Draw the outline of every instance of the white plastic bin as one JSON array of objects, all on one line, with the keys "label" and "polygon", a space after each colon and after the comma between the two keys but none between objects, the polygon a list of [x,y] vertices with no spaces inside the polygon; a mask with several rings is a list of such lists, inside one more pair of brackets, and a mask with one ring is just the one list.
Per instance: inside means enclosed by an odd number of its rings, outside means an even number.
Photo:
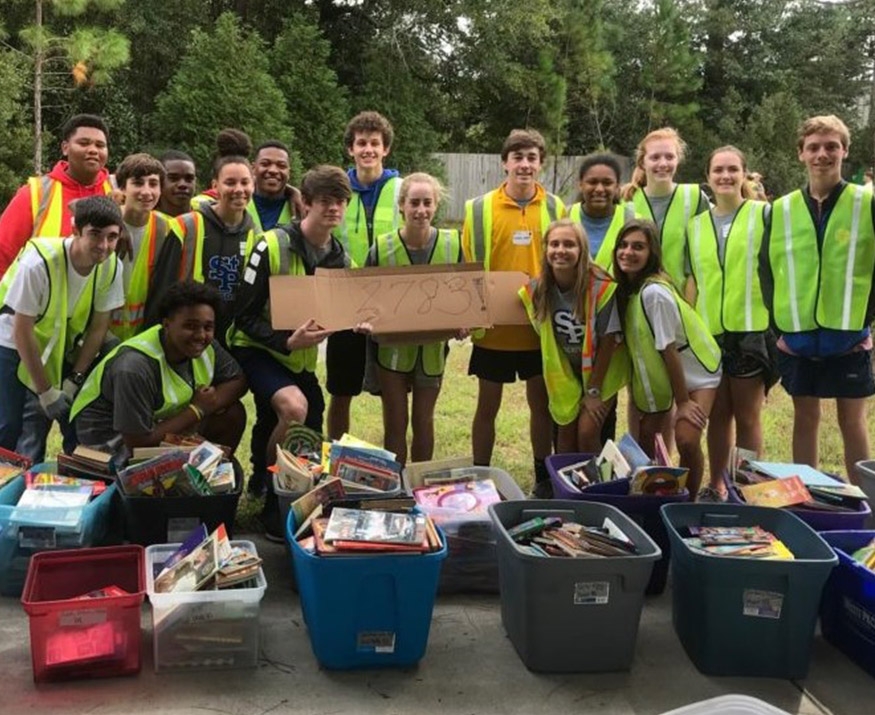
[{"label": "white plastic bin", "polygon": [[[259,569],[255,587],[175,593],[155,593],[155,563],[162,563],[174,553],[181,544],[162,544],[146,547],[146,590],[152,606],[152,634],[155,672],[177,672],[185,670],[206,670],[255,667],[258,659],[260,603],[267,585],[263,570]],[[250,541],[235,540],[230,543],[256,553],[255,545]]]},{"label": "white plastic bin", "polygon": [[729,694],[692,704],[663,713],[663,715],[790,715],[790,714],[763,701],[749,696],[734,694]]}]

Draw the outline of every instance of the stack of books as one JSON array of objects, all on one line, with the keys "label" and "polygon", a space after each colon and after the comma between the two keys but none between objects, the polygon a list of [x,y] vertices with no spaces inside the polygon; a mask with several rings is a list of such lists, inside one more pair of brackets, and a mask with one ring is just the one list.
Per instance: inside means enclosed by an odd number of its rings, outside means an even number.
[{"label": "stack of books", "polygon": [[793,560],[794,556],[788,547],[772,533],[758,526],[744,527],[696,527],[692,526],[688,528],[689,536],[682,539],[693,552],[720,557],[738,557],[769,560]]},{"label": "stack of books", "polygon": [[129,496],[163,497],[168,496],[208,496],[232,492],[236,485],[233,463],[227,458],[227,449],[203,440],[196,445],[170,446],[149,449],[154,456],[138,461],[133,460],[129,466],[118,472],[117,481],[122,492]]},{"label": "stack of books", "polygon": [[60,474],[89,479],[97,479],[105,481],[112,481],[117,471],[117,465],[113,454],[79,445],[70,455],[59,453],[57,457],[58,470]]},{"label": "stack of books", "polygon": [[638,553],[638,549],[629,537],[609,518],[605,518],[601,527],[585,525],[556,516],[549,517],[536,517],[508,529],[508,534],[515,543],[516,548],[525,554],[542,557],[583,558],[602,558],[634,555]]}]

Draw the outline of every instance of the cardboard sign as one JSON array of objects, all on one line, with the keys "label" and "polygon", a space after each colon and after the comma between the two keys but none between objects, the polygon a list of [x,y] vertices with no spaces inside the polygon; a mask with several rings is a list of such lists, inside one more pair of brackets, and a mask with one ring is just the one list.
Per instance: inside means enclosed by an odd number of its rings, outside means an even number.
[{"label": "cardboard sign", "polygon": [[371,323],[374,334],[423,333],[449,332],[498,325],[525,325],[529,323],[516,293],[529,279],[522,273],[484,273],[481,264],[462,264],[450,267],[435,265],[395,267],[376,267],[348,270],[317,269],[315,276],[274,276],[270,278],[271,315],[274,329],[294,330],[311,318],[326,330],[349,329],[362,322]]}]

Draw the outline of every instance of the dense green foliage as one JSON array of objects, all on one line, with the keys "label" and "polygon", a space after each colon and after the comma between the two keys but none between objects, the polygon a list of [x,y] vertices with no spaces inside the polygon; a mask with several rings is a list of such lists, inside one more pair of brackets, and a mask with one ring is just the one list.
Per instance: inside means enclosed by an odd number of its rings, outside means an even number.
[{"label": "dense green foliage", "polygon": [[[133,149],[185,148],[197,158],[202,178],[207,179],[216,131],[228,125],[249,131],[254,141],[278,137],[294,147],[298,169],[320,162],[343,163],[342,128],[350,114],[369,107],[387,114],[397,128],[390,166],[428,168],[432,151],[496,152],[510,128],[532,125],[545,133],[551,151],[577,154],[603,148],[629,155],[645,132],[668,123],[678,128],[691,147],[681,178],[700,180],[705,156],[716,146],[731,142],[744,148],[774,194],[800,181],[794,134],[800,116],[826,112],[840,114],[854,131],[849,171],[856,172],[873,161],[875,111],[865,112],[875,102],[875,0],[656,0],[621,3],[574,0],[297,0],[137,0],[2,0],[4,24],[0,60],[0,206],[27,174],[32,146],[35,4],[43,6],[43,34],[66,48],[54,56],[44,75],[42,131],[50,137],[74,111],[99,111],[111,122],[111,166]],[[44,167],[57,158],[56,140],[46,143]],[[94,33],[101,28],[112,28],[112,35]]]}]

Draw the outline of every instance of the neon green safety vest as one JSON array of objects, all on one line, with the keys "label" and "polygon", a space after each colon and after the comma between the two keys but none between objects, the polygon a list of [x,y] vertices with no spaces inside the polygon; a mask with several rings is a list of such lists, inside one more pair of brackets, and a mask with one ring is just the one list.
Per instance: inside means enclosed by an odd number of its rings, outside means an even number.
[{"label": "neon green safety vest", "polygon": [[[696,184],[677,184],[672,195],[660,231],[663,267],[679,289],[683,290],[685,279],[684,263],[685,231],[692,216],[696,215],[700,203],[701,189]],[[651,221],[656,221],[648,199],[643,189],[634,192],[632,201],[636,215]]]},{"label": "neon green safety vest", "polygon": [[[119,345],[108,354],[89,375],[78,394],[71,409],[70,419],[72,420],[84,409],[100,397],[103,376],[107,367],[121,350],[135,350],[157,362],[160,368],[162,399],[162,404],[153,414],[153,420],[158,423],[178,413],[189,405],[196,391],[212,384],[215,371],[215,352],[212,345],[207,346],[201,355],[192,360],[193,385],[173,369],[168,362],[160,337],[162,328],[156,325]],[[116,409],[124,409],[124,405],[115,405]]]},{"label": "neon green safety vest", "polygon": [[863,329],[866,325],[866,314],[875,263],[875,238],[873,234],[872,191],[854,184],[846,184],[836,202],[827,222],[820,249],[818,245],[817,231],[802,192],[798,190],[778,199],[773,205],[769,257],[774,280],[773,310],[775,323],[782,332],[799,332],[821,328],[850,331]]},{"label": "neon green safety vest", "polygon": [[[617,236],[625,223],[635,218],[635,210],[633,205],[629,203],[624,203],[615,207],[614,213],[602,243],[597,254],[594,258],[594,262],[613,276],[613,253],[616,242]],[[569,211],[569,218],[582,226],[582,203],[573,203]]]},{"label": "neon green safety vest", "polygon": [[[276,226],[284,226],[290,223],[294,217],[294,213],[291,204],[291,198],[287,198],[283,205],[281,212],[277,220]],[[262,234],[264,229],[253,198],[247,205],[247,211],[252,219],[257,234]]]},{"label": "neon green safety vest", "polygon": [[[50,237],[55,238],[62,235],[63,214],[66,208],[63,201],[63,184],[47,175],[29,178],[28,183],[30,191],[32,222],[32,230],[31,237]],[[102,186],[103,195],[112,194],[113,188],[111,181],[105,180]]]},{"label": "neon green safety vest", "polygon": [[670,408],[673,401],[673,391],[663,357],[656,348],[653,330],[642,304],[641,294],[647,285],[657,283],[671,290],[678,308],[690,349],[705,369],[714,374],[720,366],[721,352],[715,340],[707,330],[702,319],[669,283],[650,278],[630,299],[626,309],[624,333],[632,364],[632,392],[635,405],[644,413],[662,412]]},{"label": "neon green safety vest", "polygon": [[[44,367],[48,381],[54,387],[61,387],[64,360],[77,345],[89,326],[93,313],[94,300],[98,291],[104,292],[108,291],[119,269],[119,260],[113,255],[92,270],[80,294],[69,318],[67,271],[67,257],[63,241],[56,238],[37,238],[28,241],[45,262],[49,280],[49,293],[45,311],[35,320],[34,333],[40,353],[40,360]],[[0,305],[5,304],[5,298],[19,268],[20,255],[0,281]],[[22,360],[19,364],[17,373],[21,382],[32,391],[37,392],[34,383]]]},{"label": "neon green safety vest", "polygon": [[[577,418],[584,389],[588,386],[594,365],[598,342],[595,328],[598,313],[605,309],[616,289],[614,281],[591,277],[585,308],[586,312],[579,370],[577,366],[572,366],[556,340],[552,319],[542,322],[538,320],[532,298],[538,280],[533,280],[519,290],[519,295],[532,325],[540,338],[544,378],[548,394],[549,408],[554,421],[561,425],[569,424]],[[602,400],[609,400],[628,382],[629,374],[628,356],[624,345],[620,345],[615,352],[601,387]]]},{"label": "neon green safety vest", "polygon": [[[471,227],[471,241],[472,261],[483,262],[485,270],[489,270],[491,257],[493,210],[493,199],[498,190],[494,190],[465,202],[465,223]],[[564,210],[564,205],[558,197],[548,192],[545,199],[540,205],[540,225],[542,235],[551,223],[561,217]]]},{"label": "neon green safety vest", "polygon": [[392,177],[381,186],[373,211],[371,236],[368,232],[365,207],[358,193],[354,192],[345,212],[344,221],[332,234],[340,241],[355,266],[364,266],[369,248],[372,242],[372,236],[378,236],[399,229],[401,222],[398,204],[402,180],[400,177]]},{"label": "neon green safety vest", "polygon": [[152,279],[152,269],[168,235],[172,233],[171,223],[172,219],[153,210],[149,216],[138,253],[130,269],[131,274],[127,292],[125,305],[112,313],[111,332],[123,342],[141,332],[143,327],[145,305]]},{"label": "neon green safety vest", "polygon": [[[445,366],[445,342],[440,341],[420,345],[378,346],[377,355],[378,364],[387,370],[408,374],[414,370],[418,356],[421,351],[423,373],[429,376],[439,376],[443,374]],[[375,241],[377,262],[381,266],[406,266],[411,265],[409,254],[397,231],[379,235]],[[444,264],[454,264],[460,262],[461,246],[459,230],[442,229],[438,231],[429,261],[431,265]]]},{"label": "neon green safety vest", "polygon": [[[290,250],[290,237],[284,229],[274,229],[261,235],[259,241],[252,249],[262,249],[262,244],[266,243],[268,251],[270,274],[283,276],[287,275],[300,276],[307,275],[302,257]],[[228,345],[240,347],[252,347],[264,350],[280,363],[296,373],[303,371],[315,372],[318,354],[318,346],[296,349],[287,354],[271,350],[264,345],[253,340],[233,323],[228,333]],[[270,304],[268,300],[264,308],[263,316],[270,323]],[[247,252],[246,263],[248,264],[249,256]]]},{"label": "neon green safety vest", "polygon": [[687,233],[687,242],[693,276],[697,287],[696,309],[712,335],[720,335],[726,331],[735,332],[765,331],[769,326],[769,315],[763,299],[758,272],[758,258],[764,232],[764,213],[767,203],[747,200],[740,206],[732,222],[726,241],[723,261],[719,257],[717,236],[711,211],[705,212],[691,219]]}]

